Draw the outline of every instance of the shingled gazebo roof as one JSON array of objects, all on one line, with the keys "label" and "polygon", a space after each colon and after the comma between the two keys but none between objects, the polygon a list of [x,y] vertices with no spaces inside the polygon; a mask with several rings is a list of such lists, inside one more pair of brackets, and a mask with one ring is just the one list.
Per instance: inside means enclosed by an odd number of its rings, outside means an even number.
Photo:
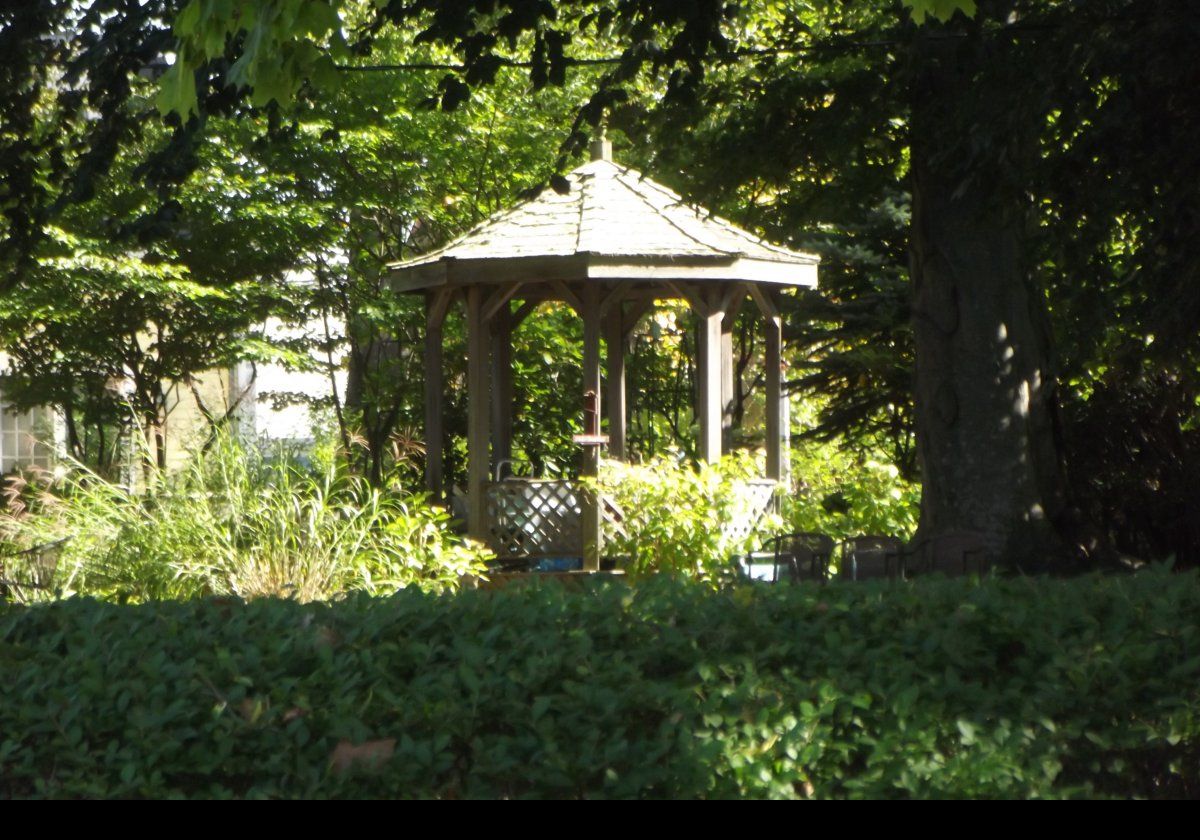
[{"label": "shingled gazebo roof", "polygon": [[391,266],[396,290],[413,291],[449,286],[510,281],[663,280],[729,281],[812,287],[816,285],[818,257],[771,244],[729,222],[691,207],[677,194],[629,168],[601,158],[574,169],[567,178],[570,190],[562,194],[549,189],[496,215],[441,248]]}]

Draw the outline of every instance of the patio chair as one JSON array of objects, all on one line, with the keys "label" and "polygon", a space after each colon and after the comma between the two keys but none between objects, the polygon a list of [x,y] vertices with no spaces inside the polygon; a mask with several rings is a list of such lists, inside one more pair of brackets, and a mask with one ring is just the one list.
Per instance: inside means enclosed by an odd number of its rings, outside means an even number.
[{"label": "patio chair", "polygon": [[949,532],[912,543],[904,549],[901,563],[905,577],[910,577],[937,572],[948,576],[983,575],[990,571],[991,563],[985,549],[982,535],[977,532],[964,530]]},{"label": "patio chair", "polygon": [[830,562],[835,544],[832,538],[823,534],[808,532],[798,532],[778,535],[768,540],[764,547],[773,557],[773,582],[778,582],[781,578],[792,581],[810,580],[824,582],[828,579]]},{"label": "patio chair", "polygon": [[846,580],[895,579],[901,576],[901,557],[903,550],[902,540],[894,537],[877,535],[863,535],[846,540],[842,545],[841,563],[839,567],[839,577]]}]

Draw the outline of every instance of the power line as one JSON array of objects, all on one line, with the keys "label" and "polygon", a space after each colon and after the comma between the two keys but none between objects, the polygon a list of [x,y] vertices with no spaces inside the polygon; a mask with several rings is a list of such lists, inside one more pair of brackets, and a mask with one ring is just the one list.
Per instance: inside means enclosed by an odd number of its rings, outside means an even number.
[{"label": "power line", "polygon": [[[906,43],[898,40],[879,40],[879,41],[835,43],[790,47],[768,48],[749,48],[712,54],[711,59],[719,61],[734,61],[748,58],[798,54],[822,51],[845,51],[894,46]],[[447,62],[415,62],[363,65],[337,65],[338,70],[348,72],[435,71],[446,71],[461,72],[470,68],[466,64]],[[609,56],[594,58],[565,57],[562,62],[567,66],[596,66],[620,64],[630,59],[625,56]],[[535,66],[534,61],[504,57],[492,57],[500,66],[529,69]]]},{"label": "power line", "polygon": [[[746,48],[714,53],[702,58],[718,61],[737,61],[748,58],[797,55],[820,52],[846,52],[911,45],[913,41],[892,38],[864,41],[846,39],[821,43],[783,47]],[[353,65],[336,65],[338,71],[351,72],[442,71],[463,72],[471,68],[468,64],[447,62],[397,63]],[[1061,29],[1062,24],[1010,24],[981,34],[1014,37],[1038,34]],[[632,60],[643,62],[654,60],[654,56],[633,57],[626,55],[590,58],[563,57],[563,64],[569,67],[613,65]],[[534,61],[501,56],[489,56],[500,67],[530,69],[536,65]],[[924,41],[942,41],[961,40],[972,36],[970,32],[942,32],[922,35]],[[1100,22],[1107,22],[1118,19],[1108,17]]]}]

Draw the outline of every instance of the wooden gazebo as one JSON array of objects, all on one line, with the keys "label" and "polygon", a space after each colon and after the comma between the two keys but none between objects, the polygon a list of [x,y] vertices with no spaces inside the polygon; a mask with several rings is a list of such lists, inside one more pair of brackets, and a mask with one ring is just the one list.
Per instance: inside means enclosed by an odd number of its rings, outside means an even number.
[{"label": "wooden gazebo", "polygon": [[[587,454],[581,474],[595,473],[599,444],[606,441],[610,457],[625,458],[626,411],[625,348],[632,329],[657,300],[685,299],[699,320],[697,406],[700,456],[711,463],[719,459],[733,393],[732,326],[740,306],[749,296],[762,314],[765,333],[767,479],[783,476],[780,291],[788,287],[815,287],[818,258],[770,244],[736,226],[685,204],[677,194],[612,160],[609,141],[594,141],[590,161],[570,173],[565,194],[549,190],[498,214],[442,248],[391,266],[391,280],[398,291],[425,294],[427,310],[425,349],[425,419],[427,447],[426,485],[436,499],[443,497],[443,400],[442,329],[448,307],[457,300],[465,302],[467,329],[468,463],[467,532],[504,553],[521,553],[522,547],[500,520],[520,519],[521,505],[537,505],[544,516],[555,517],[554,505],[576,511],[557,522],[575,521],[585,568],[598,568],[601,504],[568,482],[506,485],[492,470],[511,458],[513,398],[511,340],[514,328],[543,301],[565,301],[583,321],[583,410],[585,435],[578,439]],[[566,553],[570,548],[524,546],[531,553]],[[607,421],[607,439],[600,436],[601,401]],[[602,388],[602,337],[606,350]]]}]

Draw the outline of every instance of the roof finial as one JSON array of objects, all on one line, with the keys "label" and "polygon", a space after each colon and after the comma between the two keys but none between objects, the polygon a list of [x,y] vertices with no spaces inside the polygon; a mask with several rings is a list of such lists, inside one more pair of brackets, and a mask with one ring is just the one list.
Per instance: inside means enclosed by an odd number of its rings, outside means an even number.
[{"label": "roof finial", "polygon": [[590,144],[591,161],[612,161],[612,145],[606,135],[606,127],[607,119],[602,117],[597,128],[597,133]]}]

